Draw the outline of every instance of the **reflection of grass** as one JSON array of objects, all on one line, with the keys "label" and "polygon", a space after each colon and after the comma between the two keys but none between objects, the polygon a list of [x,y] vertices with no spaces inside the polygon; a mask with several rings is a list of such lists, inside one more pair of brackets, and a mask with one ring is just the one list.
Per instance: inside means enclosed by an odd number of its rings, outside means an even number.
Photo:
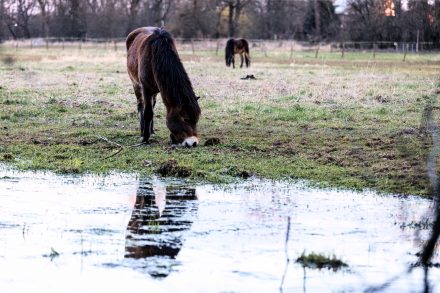
[{"label": "reflection of grass", "polygon": [[406,223],[402,223],[400,226],[400,228],[404,229],[406,228],[411,229],[424,230],[428,230],[432,228],[433,226],[433,222],[428,219],[424,219],[426,220],[417,221],[413,221]]},{"label": "reflection of grass", "polygon": [[335,270],[335,271],[345,267],[348,267],[348,265],[342,261],[336,258],[334,254],[330,259],[330,257],[320,254],[312,253],[314,252],[307,254],[306,255],[304,251],[301,256],[297,258],[296,262],[301,264],[303,267],[315,269],[313,268],[323,269],[321,268],[326,268]]},{"label": "reflection of grass", "polygon": [[[261,51],[255,50],[252,67],[248,69],[225,68],[222,53],[217,56],[212,52],[182,52],[181,56],[200,101],[202,115],[199,126],[201,146],[196,149],[169,149],[164,107],[159,96],[155,112],[156,135],[149,146],[125,149],[117,155],[107,159],[103,159],[119,149],[95,137],[100,134],[119,144],[130,145],[138,143],[139,133],[135,98],[125,67],[125,51],[78,49],[52,50],[29,49],[10,50],[5,48],[3,53],[13,56],[15,64],[0,64],[0,159],[26,169],[50,169],[62,172],[107,172],[111,170],[133,171],[151,174],[165,162],[175,160],[178,166],[188,167],[190,178],[218,182],[226,182],[246,174],[275,179],[309,179],[323,186],[341,186],[359,189],[367,187],[399,193],[428,194],[425,159],[431,144],[422,127],[421,119],[425,103],[437,97],[431,92],[439,83],[439,56],[434,54],[408,55],[406,62],[401,62],[401,56],[382,52],[372,61],[372,54],[350,53],[342,61],[339,54],[321,52],[318,59],[313,58],[314,52],[296,52],[289,61],[290,52],[271,51],[266,58]],[[204,147],[207,138],[218,139],[221,143]],[[250,72],[258,79],[249,81],[239,79]],[[440,106],[434,102],[434,110]],[[146,160],[152,163],[144,167]]]}]

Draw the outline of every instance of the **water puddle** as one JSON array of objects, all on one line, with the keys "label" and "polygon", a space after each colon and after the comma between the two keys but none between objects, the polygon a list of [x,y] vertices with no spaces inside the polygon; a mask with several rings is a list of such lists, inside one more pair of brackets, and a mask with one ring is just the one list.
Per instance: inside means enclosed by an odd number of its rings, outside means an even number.
[{"label": "water puddle", "polygon": [[[206,185],[194,186],[184,182],[119,174],[104,176],[61,176],[50,173],[17,172],[3,167],[0,172],[0,285],[2,292],[42,291],[47,292],[94,292],[135,290],[163,292],[278,292],[284,275],[283,292],[358,292],[381,284],[398,275],[386,290],[390,292],[422,291],[424,287],[423,270],[418,267],[409,274],[404,273],[410,264],[417,261],[416,254],[429,233],[430,223],[426,218],[431,204],[429,200],[414,197],[404,198],[342,191],[309,189],[296,185],[255,180],[227,187]],[[327,269],[305,269],[294,261],[303,254],[312,252],[337,257],[349,266],[337,272]],[[431,268],[428,278],[432,290],[440,286],[439,268]],[[286,234],[289,217],[290,221],[289,239],[286,248]],[[286,253],[291,260],[286,268]],[[434,261],[440,261],[437,254]]]}]

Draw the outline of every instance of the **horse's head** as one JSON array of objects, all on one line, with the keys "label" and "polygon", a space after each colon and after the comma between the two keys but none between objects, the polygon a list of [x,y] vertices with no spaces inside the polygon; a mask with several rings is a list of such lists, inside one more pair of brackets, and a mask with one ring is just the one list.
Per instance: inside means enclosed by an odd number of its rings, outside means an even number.
[{"label": "horse's head", "polygon": [[201,112],[196,99],[194,106],[191,107],[185,106],[173,109],[168,113],[167,118],[167,125],[171,133],[170,136],[172,146],[173,145],[179,145],[185,147],[196,147],[199,143],[197,129],[197,125]]}]

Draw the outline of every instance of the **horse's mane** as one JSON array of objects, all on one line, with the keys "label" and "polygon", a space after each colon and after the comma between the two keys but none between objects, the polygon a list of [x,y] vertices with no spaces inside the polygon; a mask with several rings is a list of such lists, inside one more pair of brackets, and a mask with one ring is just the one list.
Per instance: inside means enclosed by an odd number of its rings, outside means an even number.
[{"label": "horse's mane", "polygon": [[234,54],[234,38],[233,40],[232,38],[227,41],[225,51],[225,58],[226,66],[230,66],[232,61],[232,57]]},{"label": "horse's mane", "polygon": [[161,28],[157,28],[148,40],[150,47],[151,45],[152,61],[152,67],[154,76],[162,96],[166,97],[167,103],[177,106],[184,106],[190,115],[199,116],[201,111],[195,94],[193,90],[191,82],[175,49],[174,41],[168,32]]}]

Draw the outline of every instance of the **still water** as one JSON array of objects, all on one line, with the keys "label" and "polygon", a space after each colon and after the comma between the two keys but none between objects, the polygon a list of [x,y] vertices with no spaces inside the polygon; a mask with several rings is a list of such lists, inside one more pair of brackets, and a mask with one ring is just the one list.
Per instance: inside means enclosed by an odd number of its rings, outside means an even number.
[{"label": "still water", "polygon": [[[406,274],[409,265],[417,261],[416,255],[428,233],[431,201],[415,197],[382,196],[371,192],[359,193],[348,191],[324,190],[306,188],[302,185],[256,180],[251,180],[229,186],[193,185],[180,181],[156,178],[140,178],[134,174],[67,176],[38,172],[19,172],[2,166],[0,173],[0,292],[122,292],[128,289],[145,292],[361,292],[373,286],[378,286],[397,276],[384,292],[418,292],[423,290],[423,272],[419,267]],[[350,266],[337,272],[326,269],[305,269],[294,261],[303,253],[313,252],[337,257]],[[433,292],[440,291],[440,275],[438,267],[429,271],[428,280]],[[290,217],[290,230],[286,250],[286,236],[288,217]],[[281,288],[281,280],[286,268],[285,280]],[[286,267],[286,252],[291,261]],[[440,261],[436,254],[434,262]]]}]

